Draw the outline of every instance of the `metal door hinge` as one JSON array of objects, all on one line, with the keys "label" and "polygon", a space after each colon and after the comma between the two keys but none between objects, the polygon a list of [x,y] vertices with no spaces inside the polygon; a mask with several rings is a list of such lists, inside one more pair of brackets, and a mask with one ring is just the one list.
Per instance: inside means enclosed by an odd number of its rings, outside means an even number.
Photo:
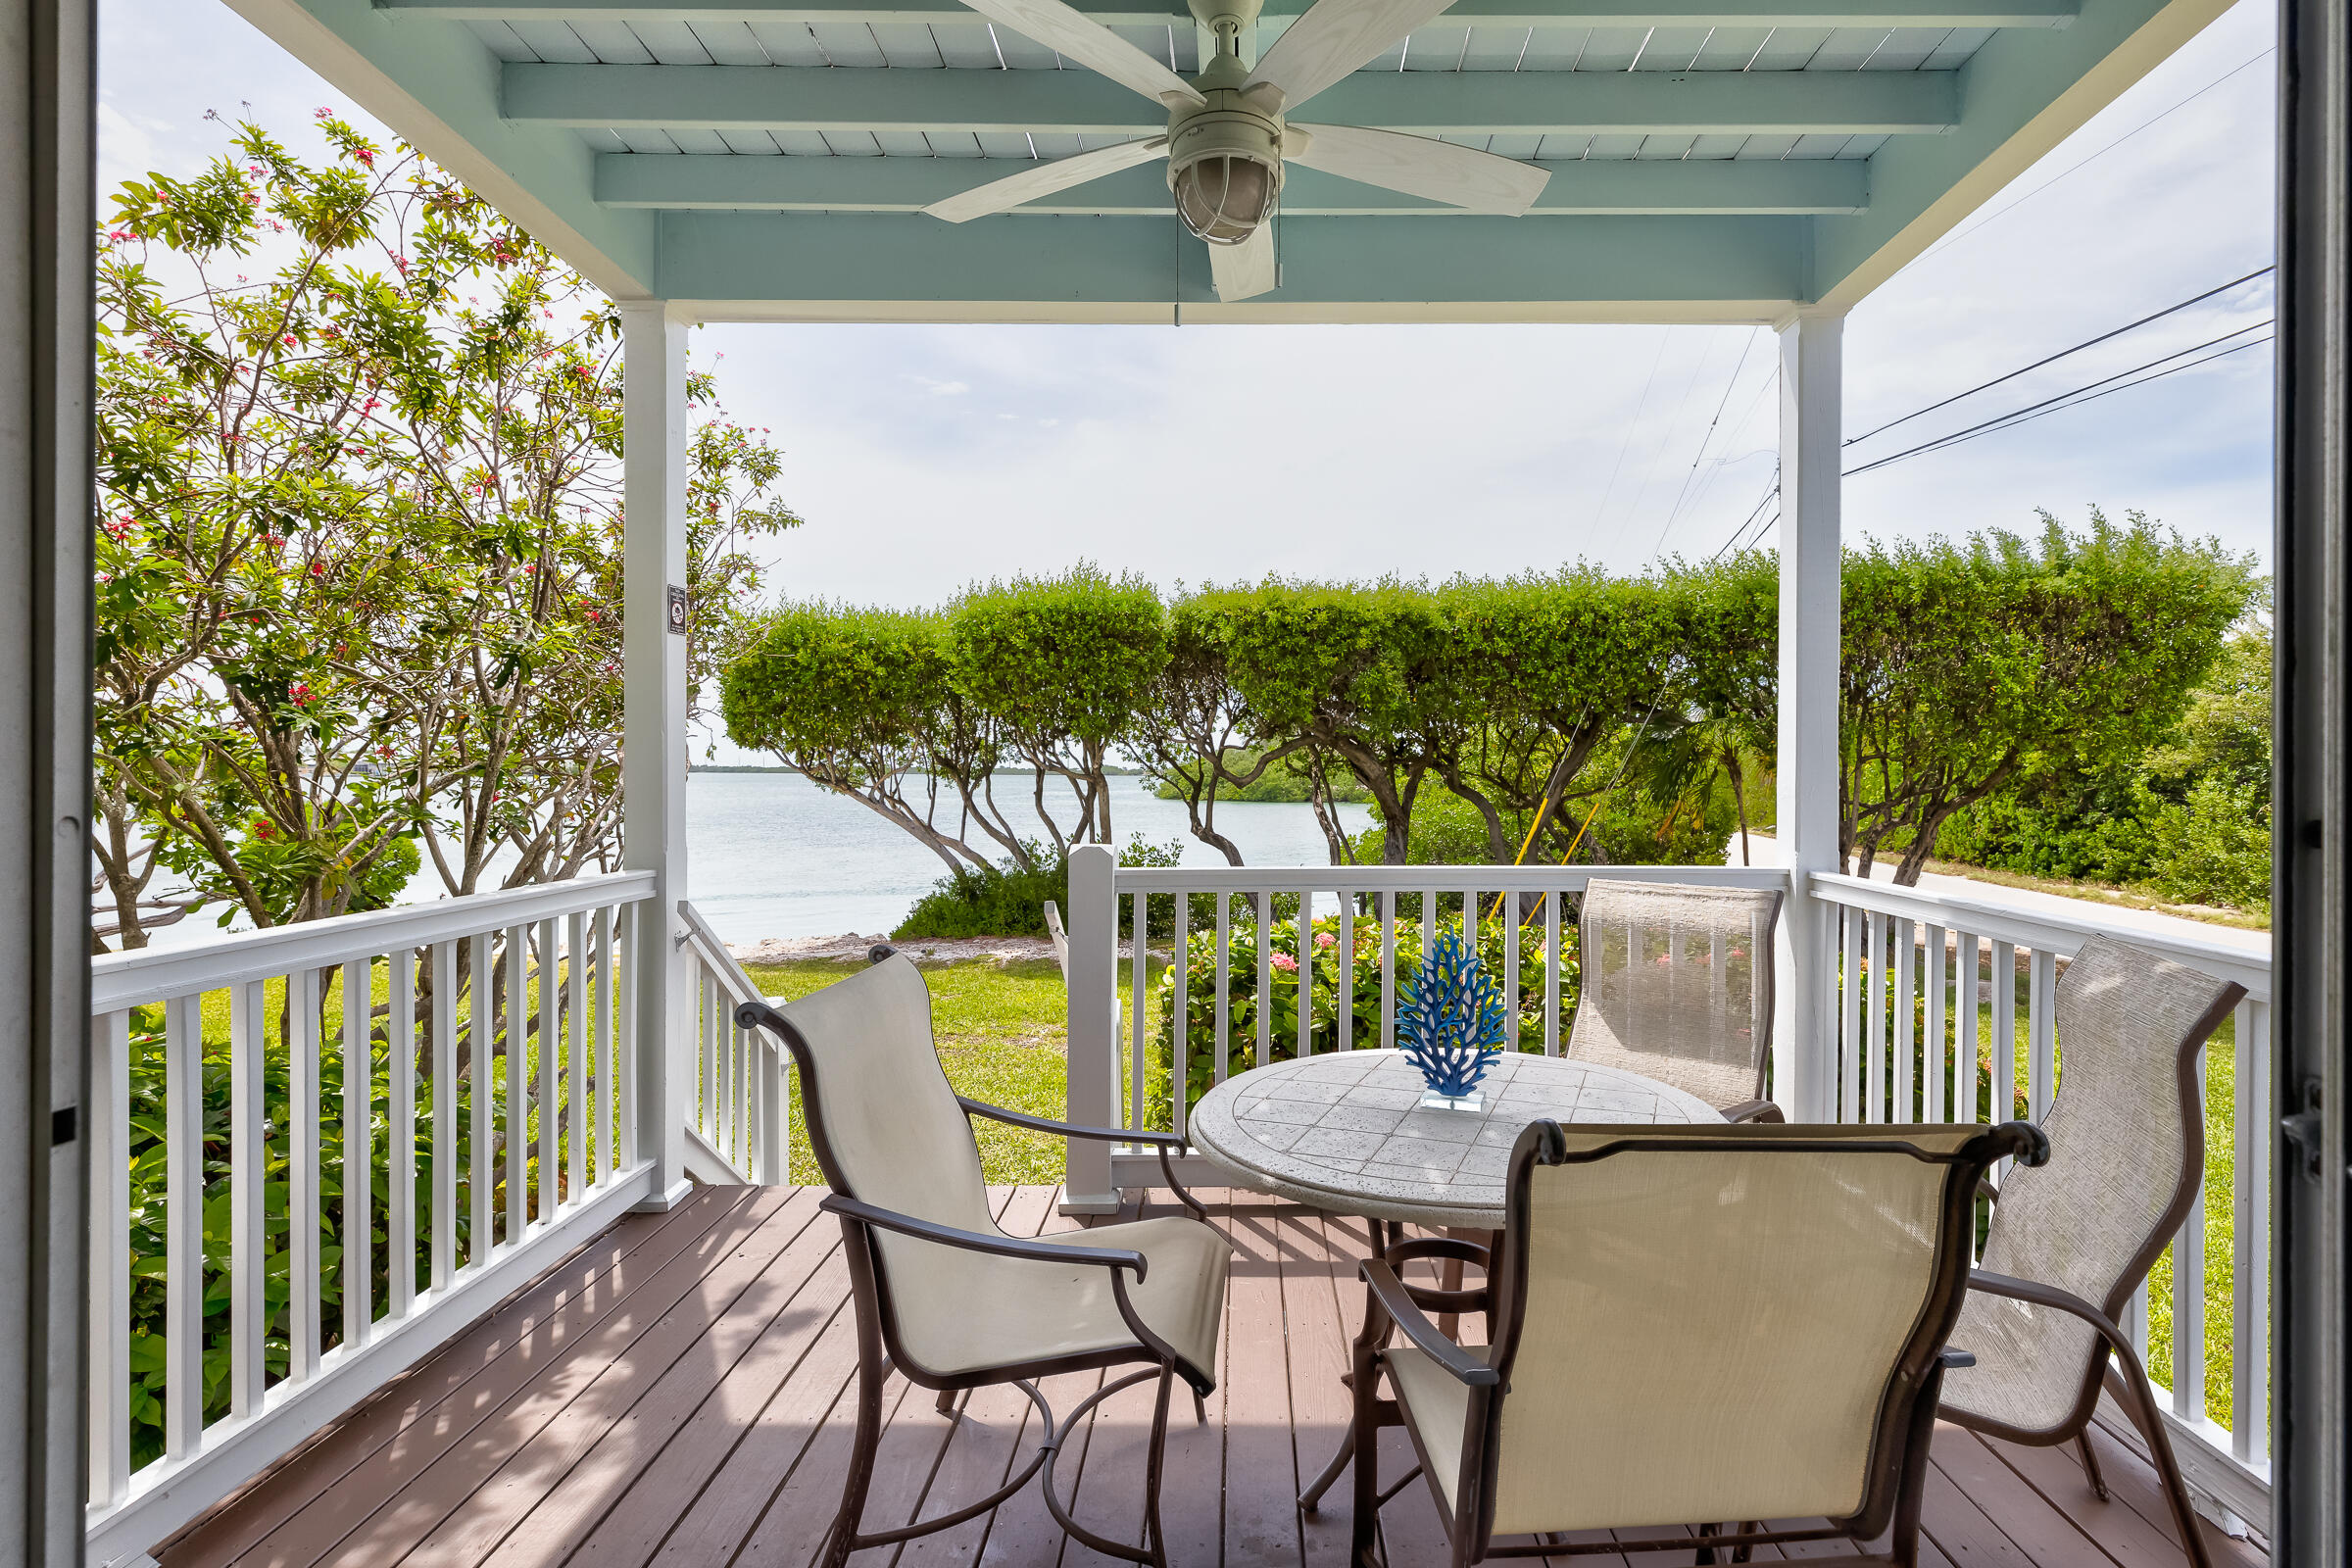
[{"label": "metal door hinge", "polygon": [[2324,1121],[2322,1085],[2316,1077],[2303,1081],[2301,1100],[2303,1109],[2281,1117],[2280,1127],[2285,1139],[2300,1152],[2303,1175],[2314,1179],[2321,1176],[2323,1165]]}]

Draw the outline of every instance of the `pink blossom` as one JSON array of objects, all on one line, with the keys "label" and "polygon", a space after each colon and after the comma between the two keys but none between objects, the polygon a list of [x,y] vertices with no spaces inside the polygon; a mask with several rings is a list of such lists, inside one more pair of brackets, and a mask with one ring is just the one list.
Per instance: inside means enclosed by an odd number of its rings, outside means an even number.
[{"label": "pink blossom", "polygon": [[1295,974],[1298,968],[1298,959],[1288,955],[1276,955],[1270,960],[1271,966],[1280,972]]},{"label": "pink blossom", "polygon": [[1662,954],[1657,957],[1656,962],[1659,966],[1671,966],[1673,960],[1671,954]]},{"label": "pink blossom", "polygon": [[333,112],[330,106],[320,106],[314,110],[315,118],[321,119],[331,118]]},{"label": "pink blossom", "polygon": [[1315,947],[1327,950],[1336,946],[1337,940],[1334,934],[1326,932],[1318,934],[1315,940]]}]

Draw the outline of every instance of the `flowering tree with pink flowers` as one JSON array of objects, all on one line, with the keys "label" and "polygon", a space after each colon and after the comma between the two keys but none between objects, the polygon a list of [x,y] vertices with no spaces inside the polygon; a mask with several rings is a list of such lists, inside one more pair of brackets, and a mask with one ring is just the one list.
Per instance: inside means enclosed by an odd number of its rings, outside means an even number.
[{"label": "flowering tree with pink flowers", "polygon": [[[271,926],[381,906],[426,863],[451,895],[557,878],[613,862],[619,807],[621,374],[617,312],[551,254],[409,147],[381,147],[321,109],[328,158],[308,162],[249,123],[199,177],[126,182],[99,241],[97,941],[142,947],[151,928],[204,906]],[[759,573],[749,547],[800,522],[772,494],[779,457],[762,433],[726,420],[705,374],[692,380],[690,629],[697,685],[731,650]]]}]

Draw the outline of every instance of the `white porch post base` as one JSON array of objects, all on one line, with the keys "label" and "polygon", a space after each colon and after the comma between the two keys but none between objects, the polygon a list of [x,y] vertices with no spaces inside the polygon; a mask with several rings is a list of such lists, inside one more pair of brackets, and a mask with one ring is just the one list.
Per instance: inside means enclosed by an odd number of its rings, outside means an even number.
[{"label": "white porch post base", "polygon": [[1834,1121],[1837,1113],[1834,911],[1810,897],[1810,875],[1840,870],[1838,796],[1841,376],[1841,313],[1799,313],[1779,327],[1781,354],[1777,841],[1792,881],[1777,955],[1773,1066],[1774,1098],[1790,1121]]},{"label": "white porch post base", "polygon": [[[1113,855],[1105,846],[1090,845],[1075,848],[1069,859],[1067,1078],[1065,1120],[1075,1125],[1116,1126],[1119,1075],[1115,987],[1117,919]],[[1116,1211],[1119,1197],[1111,1179],[1111,1147],[1097,1141],[1068,1139],[1062,1212],[1090,1215]]]},{"label": "white porch post base", "polygon": [[687,578],[687,322],[672,318],[662,301],[622,303],[624,342],[624,866],[657,874],[656,896],[637,909],[639,939],[630,950],[635,1037],[637,1152],[653,1164],[646,1208],[666,1209],[681,1198],[686,1184],[686,1121],[695,1112],[693,1064],[696,1016],[692,957],[683,949],[679,906],[688,895],[685,795],[687,780],[687,637],[671,626],[671,599],[683,594]]}]

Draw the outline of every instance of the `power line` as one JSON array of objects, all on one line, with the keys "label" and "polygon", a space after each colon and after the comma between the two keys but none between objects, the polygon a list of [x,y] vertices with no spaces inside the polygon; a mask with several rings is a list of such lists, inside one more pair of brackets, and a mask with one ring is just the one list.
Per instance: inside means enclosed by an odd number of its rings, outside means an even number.
[{"label": "power line", "polygon": [[1693,459],[1692,463],[1673,503],[1652,552],[1662,548],[1690,494],[1690,486],[1696,476],[1748,358],[1760,336],[1762,327],[1753,328],[1741,352]]},{"label": "power line", "polygon": [[[2209,362],[2200,359],[2185,365],[2177,365],[2139,380],[2126,382],[2125,386],[2109,385],[2245,334],[2269,327],[2274,323],[2267,319],[2025,407],[1844,471],[1840,477],[1850,477],[1913,457],[2059,411],[2059,405],[2071,407],[2188,368]],[[2272,340],[2267,338],[2223,351],[2229,353]]]},{"label": "power line", "polygon": [[[2181,364],[2170,365],[2166,362],[2226,341],[2246,331],[2260,330],[2274,323],[2265,321],[2078,388],[2050,399],[1844,472],[1839,477],[1849,477],[1913,457],[1923,455],[2012,428],[2127,390],[2155,381],[2274,341],[2276,334],[2231,346]],[[1711,560],[1716,560],[1738,548],[1753,548],[1761,544],[1781,516],[1776,509],[1742,545],[1741,538],[1767,503],[1778,496],[1777,475],[1775,485]],[[2132,380],[2121,379],[2152,368],[2153,372]]]},{"label": "power line", "polygon": [[2048,356],[2030,365],[1902,416],[1842,442],[1842,446],[1854,445],[1901,424],[2019,377],[2229,291],[2276,270],[2276,263],[2209,289],[2180,302]]}]

